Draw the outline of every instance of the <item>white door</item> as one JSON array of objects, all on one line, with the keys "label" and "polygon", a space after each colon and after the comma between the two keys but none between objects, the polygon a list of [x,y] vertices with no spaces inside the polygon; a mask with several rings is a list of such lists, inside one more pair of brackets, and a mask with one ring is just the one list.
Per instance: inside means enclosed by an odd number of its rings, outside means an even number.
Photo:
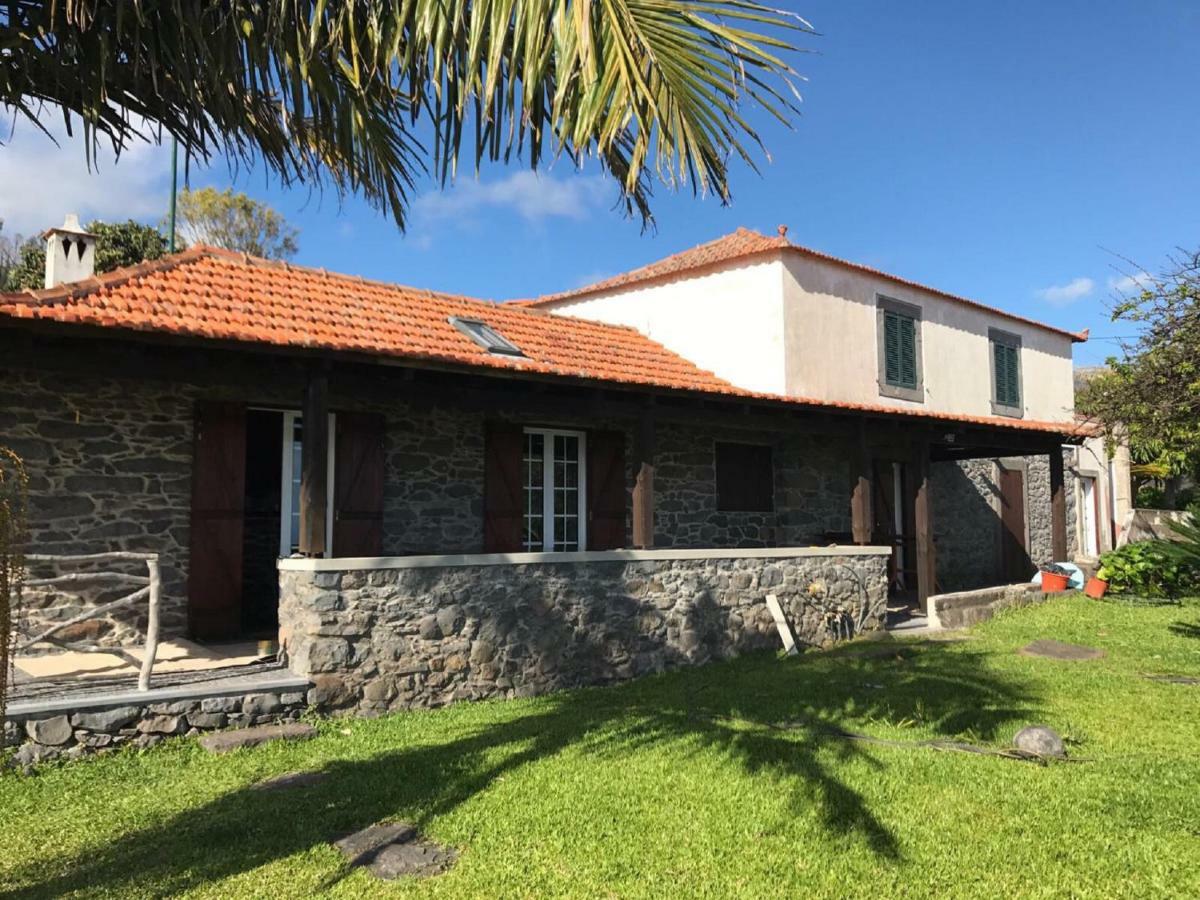
[{"label": "white door", "polygon": [[1099,555],[1097,517],[1096,478],[1088,476],[1080,476],[1082,514],[1080,518],[1082,525],[1082,546],[1086,557],[1093,558]]}]

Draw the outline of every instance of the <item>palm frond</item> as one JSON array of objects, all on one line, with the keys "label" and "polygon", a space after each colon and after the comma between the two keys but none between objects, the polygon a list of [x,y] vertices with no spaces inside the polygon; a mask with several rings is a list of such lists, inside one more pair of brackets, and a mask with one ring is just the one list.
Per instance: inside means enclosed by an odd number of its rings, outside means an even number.
[{"label": "palm frond", "polygon": [[526,155],[535,168],[563,153],[575,162],[594,157],[619,183],[624,206],[648,219],[652,179],[729,200],[729,162],[734,156],[752,165],[765,150],[747,112],[754,107],[787,124],[796,110],[796,74],[786,60],[796,33],[812,33],[809,24],[793,14],[744,0],[232,0],[139,0],[118,4],[99,0],[14,0],[0,7],[0,101],[35,123],[47,105],[81,122],[90,155],[104,137],[118,153],[133,141],[175,135],[190,155],[206,159],[219,152],[246,164],[261,160],[285,182],[329,183],[340,192],[356,192],[403,224],[417,180],[429,171],[444,183],[454,176],[460,155],[479,165]]}]

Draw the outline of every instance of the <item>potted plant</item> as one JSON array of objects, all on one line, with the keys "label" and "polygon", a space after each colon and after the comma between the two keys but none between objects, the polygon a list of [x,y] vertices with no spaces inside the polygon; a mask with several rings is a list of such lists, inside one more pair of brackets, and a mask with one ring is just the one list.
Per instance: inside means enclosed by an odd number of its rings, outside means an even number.
[{"label": "potted plant", "polygon": [[1084,592],[1087,596],[1096,599],[1102,598],[1108,589],[1110,576],[1108,570],[1102,565],[1094,576],[1090,577],[1085,585]]},{"label": "potted plant", "polygon": [[1050,593],[1066,591],[1069,587],[1071,574],[1069,570],[1054,563],[1047,563],[1040,566],[1042,593]]}]

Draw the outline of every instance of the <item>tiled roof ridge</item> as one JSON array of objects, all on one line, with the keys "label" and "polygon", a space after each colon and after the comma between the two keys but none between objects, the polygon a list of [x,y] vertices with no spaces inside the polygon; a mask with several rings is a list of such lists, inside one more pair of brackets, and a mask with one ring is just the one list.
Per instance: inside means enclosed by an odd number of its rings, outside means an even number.
[{"label": "tiled roof ridge", "polygon": [[[682,275],[711,269],[736,260],[744,260],[780,251],[792,251],[820,260],[847,267],[1001,316],[1068,337],[1075,342],[1085,342],[1090,334],[1088,329],[1076,332],[1054,326],[966,297],[901,276],[792,242],[783,234],[772,237],[742,226],[734,231],[711,240],[677,252],[629,271],[577,288],[536,297],[511,301],[512,305],[527,308],[538,308],[549,304],[611,290],[617,291]],[[703,259],[704,251],[735,240],[755,240],[756,245],[713,259]],[[671,268],[672,264],[693,256],[698,257],[695,262],[687,263],[678,268]]]}]

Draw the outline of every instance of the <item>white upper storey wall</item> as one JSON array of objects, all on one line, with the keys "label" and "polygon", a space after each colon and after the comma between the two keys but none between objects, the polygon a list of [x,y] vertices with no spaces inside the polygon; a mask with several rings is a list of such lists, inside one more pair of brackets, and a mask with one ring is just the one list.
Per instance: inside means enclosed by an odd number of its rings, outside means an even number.
[{"label": "white upper storey wall", "polygon": [[[1020,337],[1021,417],[1034,421],[1070,421],[1073,414],[1072,340],[1067,335],[848,266],[808,256],[801,251],[783,250],[659,280],[546,304],[544,310],[633,327],[722,378],[745,389],[817,399],[977,416],[994,416],[990,328]],[[921,400],[895,398],[880,390],[877,304],[880,295],[920,309]]]}]

